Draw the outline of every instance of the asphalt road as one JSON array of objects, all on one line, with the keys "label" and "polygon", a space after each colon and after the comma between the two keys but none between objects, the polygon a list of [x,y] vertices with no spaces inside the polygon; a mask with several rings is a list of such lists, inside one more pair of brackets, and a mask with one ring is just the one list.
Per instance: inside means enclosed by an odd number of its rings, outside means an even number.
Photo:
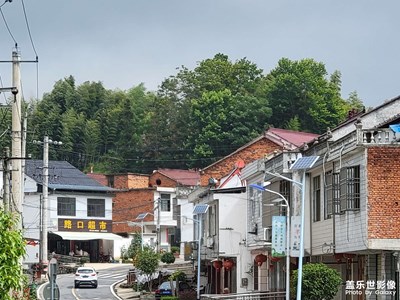
[{"label": "asphalt road", "polygon": [[74,274],[66,274],[58,275],[56,282],[59,288],[60,292],[60,300],[94,300],[98,299],[105,300],[114,300],[118,299],[112,293],[110,287],[112,284],[125,278],[126,278],[127,272],[133,266],[129,265],[119,264],[113,265],[107,265],[112,267],[101,269],[97,267],[98,275],[98,288],[84,287],[74,288]]}]

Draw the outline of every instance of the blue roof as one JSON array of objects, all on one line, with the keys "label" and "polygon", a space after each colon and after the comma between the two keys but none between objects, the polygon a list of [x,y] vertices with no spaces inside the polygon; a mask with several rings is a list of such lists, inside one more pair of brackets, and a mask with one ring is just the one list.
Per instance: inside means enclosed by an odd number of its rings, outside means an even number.
[{"label": "blue roof", "polygon": [[[66,161],[49,161],[48,165],[49,185],[48,185],[50,189],[66,190],[85,191],[110,192],[116,190],[102,185],[79,170]],[[43,160],[26,160],[25,175],[31,178],[41,185],[43,184]]]}]

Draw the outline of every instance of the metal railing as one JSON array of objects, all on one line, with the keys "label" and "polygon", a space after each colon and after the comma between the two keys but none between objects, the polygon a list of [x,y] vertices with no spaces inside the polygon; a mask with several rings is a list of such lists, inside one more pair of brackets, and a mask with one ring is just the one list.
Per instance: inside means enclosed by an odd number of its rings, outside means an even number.
[{"label": "metal railing", "polygon": [[202,294],[201,296],[201,300],[227,299],[242,300],[284,300],[285,298],[285,293],[284,291],[282,292],[251,292],[247,293],[229,294]]}]

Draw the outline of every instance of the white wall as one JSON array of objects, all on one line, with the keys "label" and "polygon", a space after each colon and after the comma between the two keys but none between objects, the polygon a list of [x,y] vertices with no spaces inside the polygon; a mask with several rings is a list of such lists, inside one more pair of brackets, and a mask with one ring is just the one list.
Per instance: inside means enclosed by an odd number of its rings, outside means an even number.
[{"label": "white wall", "polygon": [[[236,266],[237,290],[238,293],[245,292],[252,289],[252,283],[251,276],[245,272],[249,270],[249,265],[253,265],[252,257],[245,244],[246,234],[247,194],[245,191],[244,193],[220,194],[214,194],[214,198],[218,198],[219,224],[217,224],[219,231],[219,251],[224,256],[231,256],[236,257],[237,262]],[[241,278],[248,278],[249,284],[248,286],[241,286]]]}]

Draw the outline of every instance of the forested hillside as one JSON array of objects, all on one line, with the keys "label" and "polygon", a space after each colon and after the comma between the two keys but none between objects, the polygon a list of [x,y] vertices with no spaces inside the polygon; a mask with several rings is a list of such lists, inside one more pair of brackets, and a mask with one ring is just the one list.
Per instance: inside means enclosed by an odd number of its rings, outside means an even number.
[{"label": "forested hillside", "polygon": [[[284,58],[279,61],[275,69],[266,74],[253,63],[244,58],[233,62],[226,55],[218,54],[212,58],[203,60],[192,70],[183,66],[173,75],[163,81],[157,91],[147,91],[143,84],[126,91],[105,89],[101,82],[86,82],[78,86],[72,76],[59,80],[51,92],[45,94],[42,99],[25,103],[28,115],[27,152],[34,158],[42,158],[42,146],[33,144],[33,140],[43,140],[43,135],[48,135],[51,139],[64,142],[62,146],[50,146],[50,160],[66,160],[83,170],[93,166],[96,172],[134,172],[149,173],[158,167],[179,168],[201,168],[230,153],[259,135],[269,126],[318,133],[322,133],[343,121],[351,108],[359,108],[363,105],[354,92],[348,99],[341,98],[341,80],[339,71],[328,74],[323,63],[308,59],[293,61]],[[2,133],[11,124],[9,111],[2,108]],[[10,134],[3,134],[1,142],[2,149],[10,143]]]}]

